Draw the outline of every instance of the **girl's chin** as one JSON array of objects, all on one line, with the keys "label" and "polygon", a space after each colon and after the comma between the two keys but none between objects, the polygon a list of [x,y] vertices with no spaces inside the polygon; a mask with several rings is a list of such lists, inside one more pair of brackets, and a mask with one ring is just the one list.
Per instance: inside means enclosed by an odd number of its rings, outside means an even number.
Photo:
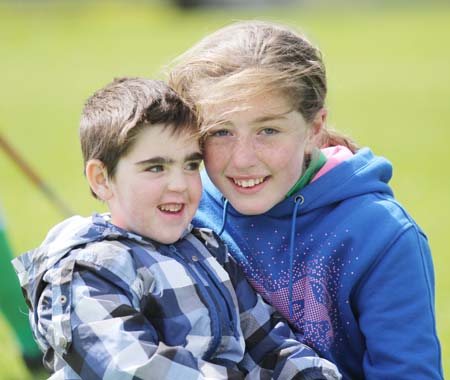
[{"label": "girl's chin", "polygon": [[256,202],[250,200],[236,199],[236,197],[230,197],[228,199],[232,206],[240,213],[246,215],[257,215],[262,214],[268,211],[274,206],[273,202],[268,201],[264,201],[264,199],[260,199]]}]

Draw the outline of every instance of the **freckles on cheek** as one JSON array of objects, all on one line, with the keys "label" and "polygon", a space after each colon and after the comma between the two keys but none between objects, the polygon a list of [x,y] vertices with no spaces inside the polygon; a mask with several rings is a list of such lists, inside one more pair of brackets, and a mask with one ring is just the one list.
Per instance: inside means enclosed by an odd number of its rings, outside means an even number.
[{"label": "freckles on cheek", "polygon": [[291,150],[279,150],[278,152],[274,152],[272,156],[272,166],[273,168],[283,172],[287,175],[291,175],[295,176],[300,175],[303,169],[303,164],[304,160],[303,155],[296,149]]},{"label": "freckles on cheek", "polygon": [[295,162],[297,162],[300,156],[297,150],[291,149],[279,148],[271,151],[268,155],[268,156],[272,162],[281,166],[286,166],[291,165]]},{"label": "freckles on cheek", "polygon": [[226,160],[230,152],[228,149],[224,149],[224,147],[220,145],[216,144],[214,145],[206,145],[204,151],[204,160],[205,166],[210,167],[220,166],[220,162],[222,162]]}]

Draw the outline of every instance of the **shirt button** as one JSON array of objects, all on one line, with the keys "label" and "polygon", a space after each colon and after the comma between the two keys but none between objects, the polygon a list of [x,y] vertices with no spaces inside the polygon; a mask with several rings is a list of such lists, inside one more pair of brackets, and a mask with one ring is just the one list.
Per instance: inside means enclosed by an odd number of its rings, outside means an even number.
[{"label": "shirt button", "polygon": [[199,261],[198,257],[195,255],[192,256],[192,261],[196,262]]},{"label": "shirt button", "polygon": [[59,340],[59,346],[64,349],[67,347],[67,339],[64,337],[60,337]]}]

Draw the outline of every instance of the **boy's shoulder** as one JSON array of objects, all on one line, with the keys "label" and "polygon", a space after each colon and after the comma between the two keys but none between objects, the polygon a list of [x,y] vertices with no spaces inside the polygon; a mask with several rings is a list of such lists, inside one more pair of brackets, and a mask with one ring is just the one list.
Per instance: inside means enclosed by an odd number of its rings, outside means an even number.
[{"label": "boy's shoulder", "polygon": [[74,247],[60,260],[51,267],[48,267],[45,276],[45,280],[49,282],[53,282],[59,278],[65,273],[69,273],[80,270],[89,270],[104,276],[108,273],[127,282],[132,282],[136,277],[136,273],[134,261],[129,248],[119,240],[115,239],[111,240],[105,240],[93,241],[86,244]]},{"label": "boy's shoulder", "polygon": [[102,240],[90,242],[71,251],[69,257],[74,260],[96,263],[99,265],[110,266],[114,264],[119,265],[124,259],[129,257],[130,248],[126,243],[126,242],[119,239],[109,239],[107,240]]}]

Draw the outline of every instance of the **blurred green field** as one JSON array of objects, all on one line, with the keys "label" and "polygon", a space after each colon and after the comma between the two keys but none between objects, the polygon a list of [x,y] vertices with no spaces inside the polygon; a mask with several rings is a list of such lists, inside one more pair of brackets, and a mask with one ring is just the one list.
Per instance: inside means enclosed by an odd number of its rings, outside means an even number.
[{"label": "blurred green field", "polygon": [[[79,5],[0,5],[0,132],[22,154],[53,189],[64,198],[77,213],[89,214],[94,210],[103,210],[102,205],[92,199],[84,179],[77,137],[77,125],[83,101],[95,90],[119,76],[142,76],[163,78],[162,67],[205,34],[236,19],[257,18],[285,22],[303,29],[323,50],[328,69],[330,93],[328,103],[331,124],[353,136],[362,145],[370,145],[376,153],[387,156],[394,164],[394,178],[392,184],[397,196],[427,233],[433,250],[436,274],[437,324],[443,348],[444,371],[450,375],[450,276],[446,275],[450,264],[450,257],[445,246],[449,233],[450,179],[439,166],[450,163],[449,143],[450,103],[450,7],[438,6],[393,7],[387,8],[357,7],[302,9],[298,8],[230,11],[185,11],[154,5],[99,2],[95,5],[86,3]],[[6,217],[11,242],[16,255],[38,245],[50,227],[61,220],[61,215],[18,169],[6,155],[0,151],[0,198]],[[0,317],[0,379],[25,380],[31,376],[23,366],[17,347],[5,322]]]}]

